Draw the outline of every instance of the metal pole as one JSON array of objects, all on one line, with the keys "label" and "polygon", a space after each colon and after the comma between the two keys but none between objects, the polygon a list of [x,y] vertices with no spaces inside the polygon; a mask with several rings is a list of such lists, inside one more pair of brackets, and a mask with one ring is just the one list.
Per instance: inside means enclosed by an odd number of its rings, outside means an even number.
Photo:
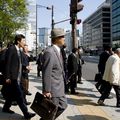
[{"label": "metal pole", "polygon": [[52,26],[51,24],[52,27],[52,31],[54,28],[54,6],[52,4]]},{"label": "metal pole", "polygon": [[73,44],[73,48],[77,48],[78,47],[78,43],[76,35],[76,21],[77,17],[76,14],[71,14],[73,15],[72,18],[73,22],[72,23],[72,38]]},{"label": "metal pole", "polygon": [[36,58],[37,56],[37,3],[36,5]]}]

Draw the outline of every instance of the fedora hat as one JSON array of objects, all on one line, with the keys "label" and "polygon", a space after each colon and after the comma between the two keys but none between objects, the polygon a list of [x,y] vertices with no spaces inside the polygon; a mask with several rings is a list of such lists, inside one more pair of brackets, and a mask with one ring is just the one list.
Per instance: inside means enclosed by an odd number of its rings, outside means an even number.
[{"label": "fedora hat", "polygon": [[57,38],[63,36],[65,36],[64,29],[60,28],[54,28],[51,32],[51,38]]}]

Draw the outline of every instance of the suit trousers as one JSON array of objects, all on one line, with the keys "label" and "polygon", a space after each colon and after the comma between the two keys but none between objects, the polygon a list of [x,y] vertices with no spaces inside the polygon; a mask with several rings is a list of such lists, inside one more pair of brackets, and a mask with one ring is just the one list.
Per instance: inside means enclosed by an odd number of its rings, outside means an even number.
[{"label": "suit trousers", "polygon": [[101,93],[101,96],[99,100],[103,100],[103,101],[107,98],[110,93],[111,89],[111,87],[110,83],[105,81],[104,85],[103,83],[102,85],[103,89]]},{"label": "suit trousers", "polygon": [[80,66],[78,66],[78,71],[77,72],[78,78],[78,82],[81,82],[82,72],[82,67]]},{"label": "suit trousers", "polygon": [[24,93],[27,94],[28,92],[29,84],[29,80],[30,79],[22,78],[21,82],[22,84]]},{"label": "suit trousers", "polygon": [[65,96],[61,96],[63,97],[53,97],[52,100],[55,105],[58,106],[58,110],[56,114],[55,119],[60,115],[64,112],[63,111],[67,108],[67,100]]},{"label": "suit trousers", "polygon": [[113,84],[114,91],[115,89],[116,97],[117,101],[116,106],[120,106],[120,86],[114,85]]},{"label": "suit trousers", "polygon": [[70,85],[71,93],[74,93],[75,91],[76,86],[77,88],[77,75],[76,74],[72,75],[72,77],[70,79]]},{"label": "suit trousers", "polygon": [[[13,93],[10,93],[15,95],[13,96],[14,98],[14,101],[15,99],[17,103],[24,115],[24,116],[28,114],[28,110],[26,104],[25,105],[25,100],[23,96],[23,92],[20,82],[19,84],[17,80],[12,80],[11,84],[11,88]],[[12,97],[7,97],[5,101],[5,103],[3,107],[3,109],[9,109],[11,106],[13,98],[10,98]]]}]

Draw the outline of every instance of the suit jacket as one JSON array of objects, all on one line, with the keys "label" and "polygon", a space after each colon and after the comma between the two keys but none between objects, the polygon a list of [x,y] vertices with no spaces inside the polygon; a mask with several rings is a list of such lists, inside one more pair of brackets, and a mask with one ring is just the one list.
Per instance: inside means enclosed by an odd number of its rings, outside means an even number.
[{"label": "suit jacket", "polygon": [[27,55],[23,52],[22,53],[22,77],[26,79],[28,79],[28,76],[29,70],[25,67],[29,66],[29,56]]},{"label": "suit jacket", "polygon": [[98,67],[98,71],[103,75],[104,74],[105,66],[106,62],[110,55],[108,52],[105,51],[101,53],[100,56]]},{"label": "suit jacket", "polygon": [[58,97],[65,96],[64,91],[64,73],[63,64],[59,54],[57,50],[54,46],[50,46],[52,47],[47,48],[43,56],[43,67],[42,71],[43,83],[43,91],[46,91],[51,93],[53,97]]},{"label": "suit jacket", "polygon": [[103,79],[111,83],[111,84],[120,86],[120,59],[117,54],[113,54],[115,55],[110,56],[107,61],[106,63],[104,75],[103,74]]},{"label": "suit jacket", "polygon": [[[16,47],[14,45],[10,47],[9,47],[6,53],[6,62],[5,71],[5,75],[6,79],[17,80],[19,71],[19,65],[20,63],[19,58]],[[22,62],[22,55],[20,51],[21,57],[21,64]]]},{"label": "suit jacket", "polygon": [[78,61],[77,56],[75,56],[72,52],[68,57],[68,68],[67,66],[68,70],[68,74],[70,75],[74,73],[77,73],[78,67]]}]

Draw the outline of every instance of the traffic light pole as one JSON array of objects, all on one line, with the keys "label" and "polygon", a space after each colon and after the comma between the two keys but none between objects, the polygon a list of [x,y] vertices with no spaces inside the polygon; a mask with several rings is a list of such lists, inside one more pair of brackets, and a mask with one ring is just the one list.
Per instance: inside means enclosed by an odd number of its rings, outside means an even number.
[{"label": "traffic light pole", "polygon": [[72,38],[73,44],[73,48],[77,48],[78,46],[78,44],[76,32],[77,27],[76,22],[77,18],[76,14],[73,14],[72,19]]},{"label": "traffic light pole", "polygon": [[72,36],[73,48],[77,48],[78,46],[78,42],[76,33],[77,29],[77,12],[80,12],[83,8],[84,6],[78,2],[81,2],[83,0],[71,0],[70,7],[70,13],[71,21],[70,22],[72,26]]},{"label": "traffic light pole", "polygon": [[52,26],[51,24],[52,27],[52,31],[54,28],[54,6],[52,4]]}]

